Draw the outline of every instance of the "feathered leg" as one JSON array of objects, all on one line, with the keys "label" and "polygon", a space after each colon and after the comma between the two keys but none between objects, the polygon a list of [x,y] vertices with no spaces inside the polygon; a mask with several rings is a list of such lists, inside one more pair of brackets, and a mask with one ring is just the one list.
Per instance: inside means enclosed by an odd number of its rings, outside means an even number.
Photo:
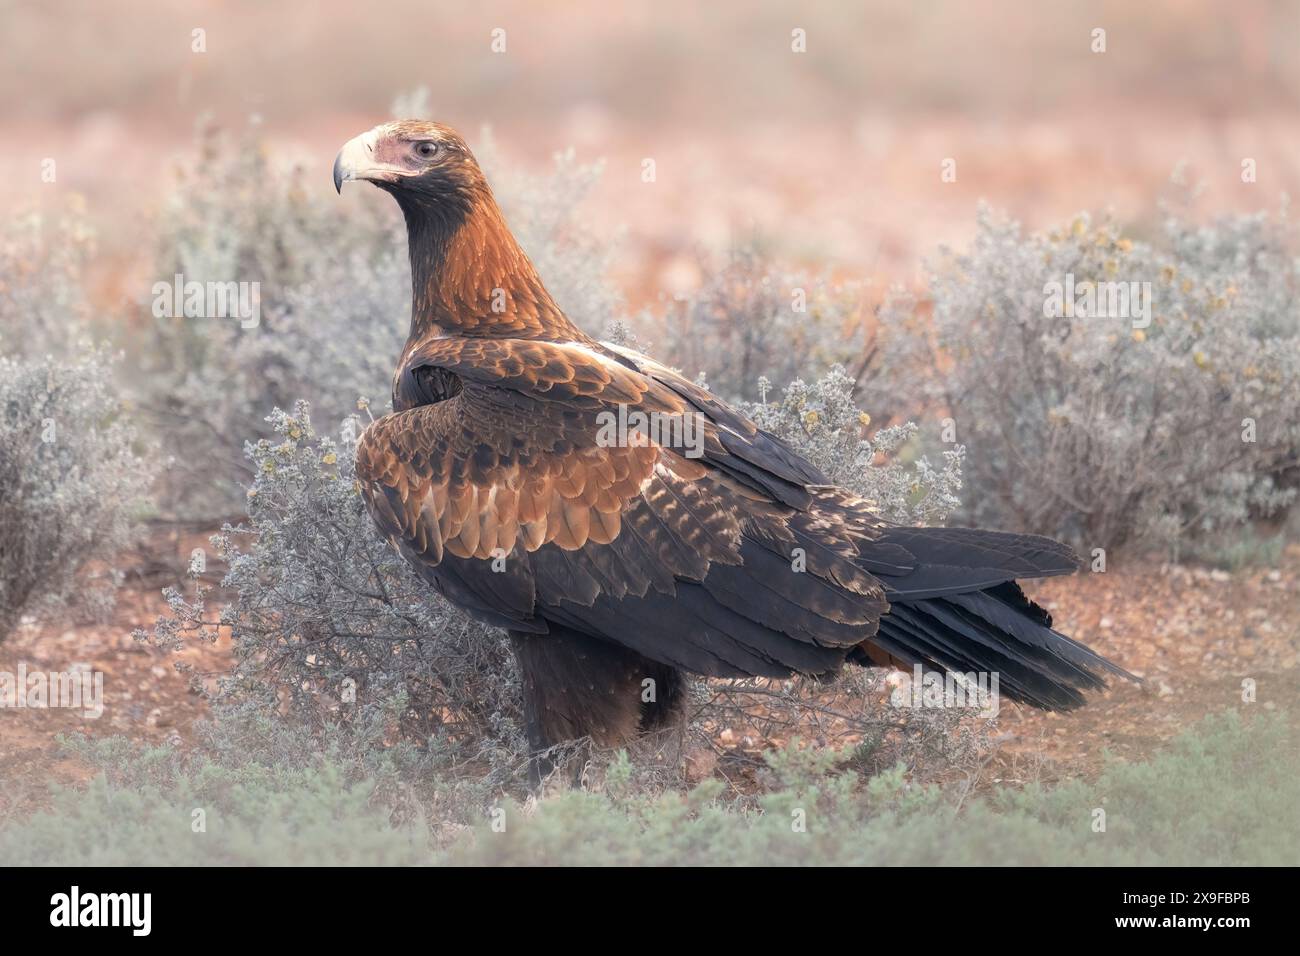
[{"label": "feathered leg", "polygon": [[559,754],[554,748],[573,742],[589,742],[599,747],[615,747],[630,743],[640,731],[668,726],[680,713],[686,690],[680,674],[674,669],[648,660],[625,648],[553,625],[549,634],[541,635],[510,631],[511,643],[522,674],[525,728],[533,755],[529,774],[535,786],[566,762],[576,778],[586,757],[585,745],[574,755]]}]

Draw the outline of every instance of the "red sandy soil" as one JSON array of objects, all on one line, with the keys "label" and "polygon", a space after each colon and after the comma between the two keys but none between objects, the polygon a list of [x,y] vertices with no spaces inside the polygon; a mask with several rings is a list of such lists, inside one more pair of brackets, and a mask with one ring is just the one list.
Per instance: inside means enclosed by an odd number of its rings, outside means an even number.
[{"label": "red sandy soil", "polygon": [[[1297,660],[1300,653],[1300,546],[1291,546],[1277,568],[1226,572],[1132,560],[1107,570],[1039,583],[1030,589],[1035,599],[1052,609],[1059,627],[1146,680],[1141,686],[1118,682],[1074,714],[1046,714],[1006,703],[997,723],[996,750],[986,775],[1011,781],[1097,775],[1105,750],[1124,760],[1142,760],[1160,749],[1168,739],[1206,715],[1229,708],[1257,708],[1300,714]],[[56,735],[83,732],[93,737],[121,734],[138,741],[190,744],[196,721],[206,716],[206,703],[190,690],[188,678],[173,670],[174,657],[131,638],[133,628],[150,626],[165,607],[158,589],[181,583],[191,549],[206,542],[202,534],[157,531],[132,558],[132,567],[111,622],[103,624],[28,624],[0,645],[0,670],[14,672],[21,661],[31,670],[61,671],[80,661],[105,674],[105,711],[99,720],[88,720],[67,710],[0,710],[0,817],[44,804],[50,783],[77,783],[89,776],[85,766],[58,753]],[[199,670],[219,671],[229,664],[229,642],[185,653]],[[1242,703],[1242,680],[1256,680],[1257,702]],[[221,570],[210,566],[207,576],[217,580]]]}]

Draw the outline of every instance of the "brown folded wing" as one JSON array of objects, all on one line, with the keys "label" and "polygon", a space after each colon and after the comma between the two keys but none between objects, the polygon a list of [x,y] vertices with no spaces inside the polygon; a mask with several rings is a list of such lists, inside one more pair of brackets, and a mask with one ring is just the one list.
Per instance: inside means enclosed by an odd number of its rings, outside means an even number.
[{"label": "brown folded wing", "polygon": [[[870,636],[886,606],[879,583],[855,562],[875,530],[869,518],[846,521],[819,512],[814,493],[779,476],[790,468],[779,457],[788,452],[741,419],[719,425],[679,382],[678,389],[587,347],[547,343],[434,342],[412,361],[455,374],[463,386],[451,399],[396,412],[370,425],[358,443],[357,474],[363,496],[379,527],[420,572],[450,598],[486,620],[509,627],[544,631],[549,621],[628,644],[647,656],[702,673],[751,674],[824,671],[836,665],[849,647]],[[656,431],[616,433],[622,442],[601,441],[602,425],[617,418],[624,413],[696,416],[702,455],[655,441]],[[808,503],[808,511],[790,505],[788,498]]]}]

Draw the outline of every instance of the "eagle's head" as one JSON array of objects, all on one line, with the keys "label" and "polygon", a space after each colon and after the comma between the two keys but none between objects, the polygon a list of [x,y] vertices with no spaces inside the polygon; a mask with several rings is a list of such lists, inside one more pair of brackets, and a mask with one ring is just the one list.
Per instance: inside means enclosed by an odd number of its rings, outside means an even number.
[{"label": "eagle's head", "polygon": [[[333,169],[334,186],[340,191],[344,180],[366,180],[394,196],[406,219],[413,288],[412,341],[433,329],[471,331],[475,334],[551,335],[578,342],[585,337],[572,325],[546,289],[531,262],[510,231],[475,158],[460,135],[448,127],[428,121],[402,120],[381,125],[347,142],[337,155]],[[502,289],[508,291],[505,310],[500,309]]]},{"label": "eagle's head", "polygon": [[484,176],[463,138],[450,127],[428,121],[402,120],[381,125],[348,141],[337,155],[333,168],[334,183],[339,193],[345,180],[366,180],[392,194],[405,210],[417,209],[444,214],[467,211],[487,188]]}]

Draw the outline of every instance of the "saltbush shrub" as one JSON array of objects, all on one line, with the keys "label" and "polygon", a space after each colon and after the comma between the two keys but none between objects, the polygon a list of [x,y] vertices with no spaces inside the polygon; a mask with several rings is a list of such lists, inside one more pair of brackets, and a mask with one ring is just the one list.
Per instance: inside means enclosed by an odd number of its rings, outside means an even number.
[{"label": "saltbush shrub", "polygon": [[835,281],[825,274],[787,269],[775,264],[759,242],[753,241],[733,247],[719,263],[701,258],[702,285],[692,294],[667,302],[658,313],[641,316],[636,325],[655,341],[655,350],[661,359],[693,376],[704,372],[711,389],[728,400],[756,399],[756,384],[765,379],[781,389],[800,377],[819,377],[838,364],[859,371],[866,355],[865,290],[859,283]]},{"label": "saltbush shrub", "polygon": [[137,450],[135,431],[123,414],[123,407],[112,380],[115,355],[84,341],[65,351],[65,357],[27,360],[0,355],[0,641],[8,634],[24,615],[39,616],[67,610],[102,615],[111,605],[118,578],[111,564],[113,557],[132,542],[135,522],[147,510],[150,466]]},{"label": "saltbush shrub", "polygon": [[[1087,549],[1112,546],[1171,547],[1230,529],[1290,504],[1297,492],[1286,477],[1300,450],[1300,275],[1285,224],[1263,215],[1234,217],[1201,227],[1170,211],[1157,239],[1126,239],[1116,225],[1082,216],[1057,231],[1034,235],[984,209],[972,247],[961,255],[946,250],[935,265],[931,286],[932,324],[896,302],[882,352],[884,360],[866,399],[875,408],[925,405],[951,417],[956,436],[968,447],[965,521],[1064,536]],[[1045,314],[1053,282],[1067,288],[1067,276],[1077,295],[1108,293],[1107,283],[1147,283],[1149,314],[1130,306],[1125,316]]]},{"label": "saltbush shrub", "polygon": [[34,358],[62,350],[70,342],[91,331],[93,313],[85,290],[85,269],[95,250],[95,236],[85,219],[84,201],[76,195],[54,212],[29,211],[10,217],[0,231],[0,353]]},{"label": "saltbush shrub", "polygon": [[309,177],[301,166],[282,167],[271,160],[255,126],[237,139],[207,124],[199,129],[194,158],[179,171],[175,189],[160,213],[153,281],[171,284],[177,274],[187,282],[257,282],[261,314],[257,326],[247,328],[236,318],[155,315],[152,300],[141,296],[145,319],[131,343],[139,401],[170,460],[164,484],[164,504],[183,517],[218,518],[237,514],[248,478],[240,450],[245,439],[266,434],[265,415],[302,397],[319,400],[341,417],[360,393],[381,393],[402,338],[409,287],[396,212],[377,204],[326,202],[327,177]]},{"label": "saltbush shrub", "polygon": [[381,713],[391,720],[393,736],[416,743],[447,766],[473,764],[476,774],[510,780],[523,766],[526,752],[520,731],[518,678],[503,631],[478,625],[436,595],[378,533],[360,497],[353,468],[359,419],[348,417],[336,438],[315,433],[306,403],[299,403],[292,414],[276,411],[268,420],[274,439],[258,439],[246,448],[255,477],[247,492],[247,522],[226,527],[212,540],[216,555],[229,566],[221,586],[226,602],[215,621],[207,609],[211,593],[198,579],[208,560],[202,551],[192,559],[193,594],[188,597],[175,587],[164,592],[171,610],[148,637],[164,648],[179,649],[189,640],[216,641],[219,627],[229,627],[234,651],[234,669],[212,681],[193,675],[221,708],[261,705],[310,736],[336,726],[365,725]]},{"label": "saltbush shrub", "polygon": [[960,504],[964,450],[960,445],[942,452],[942,466],[934,467],[926,456],[915,457],[919,428],[913,421],[880,429],[868,438],[869,416],[854,397],[856,383],[841,366],[835,366],[811,385],[795,378],[776,401],[768,401],[768,381],[759,381],[760,402],[742,405],[755,423],[778,436],[824,471],[830,481],[862,496],[882,516],[902,524],[922,525],[942,523]]}]

